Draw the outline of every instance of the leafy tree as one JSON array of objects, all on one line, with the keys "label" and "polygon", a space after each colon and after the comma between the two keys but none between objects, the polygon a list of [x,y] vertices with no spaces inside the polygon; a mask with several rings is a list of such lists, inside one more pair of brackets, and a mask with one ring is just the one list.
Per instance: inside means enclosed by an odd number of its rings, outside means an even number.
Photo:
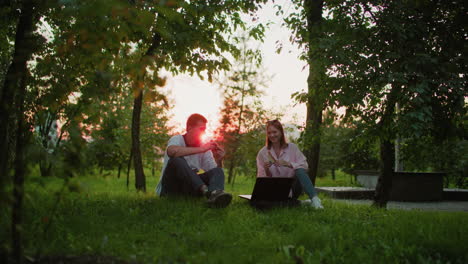
[{"label": "leafy tree", "polygon": [[344,123],[334,110],[328,109],[324,116],[324,121],[321,130],[321,145],[320,164],[318,170],[318,177],[325,176],[326,171],[330,171],[333,179],[335,179],[335,170],[340,169],[351,175],[355,175],[357,170],[379,170],[378,145],[375,138],[369,137],[364,133],[363,134],[360,122]]},{"label": "leafy tree", "polygon": [[[442,3],[438,1],[419,1],[415,3],[408,1],[346,1],[346,3],[329,1],[326,7],[329,11],[327,37],[322,40],[324,55],[330,60],[328,68],[333,71],[329,84],[332,89],[332,98],[338,105],[347,107],[346,117],[350,119],[359,118],[365,126],[367,134],[379,139],[381,156],[381,174],[377,188],[375,204],[379,206],[385,206],[388,199],[393,171],[393,143],[398,133],[403,139],[420,138],[426,135],[434,138],[436,144],[443,144],[444,140],[460,133],[462,119],[466,110],[463,104],[466,84],[466,63],[463,54],[466,30],[462,23],[467,3],[458,2]],[[396,115],[395,106],[397,102],[401,107],[401,111]]]},{"label": "leafy tree", "polygon": [[[12,59],[14,49],[14,45],[11,44],[14,42],[16,30],[17,23],[19,18],[19,12],[15,12],[14,10],[19,7],[19,4],[14,5],[5,3],[5,4],[0,5],[0,15],[2,18],[0,21],[0,34],[2,37],[0,40],[0,82],[2,89],[4,83],[7,71]],[[0,95],[2,90],[0,89]]]},{"label": "leafy tree", "polygon": [[[38,20],[41,9],[40,2],[27,1],[23,1],[17,4],[14,3],[2,5],[2,12],[8,9],[7,13],[13,17],[17,17],[13,8],[19,8],[20,12],[14,40],[14,50],[11,63],[8,67],[0,95],[0,149],[2,149],[0,156],[0,176],[4,184],[9,177],[10,169],[14,168],[13,181],[12,230],[12,262],[21,263],[22,259],[22,240],[21,233],[23,194],[23,187],[25,172],[25,148],[29,135],[29,128],[25,114],[25,101],[28,78],[27,62],[37,48],[41,40],[35,32],[35,24]],[[13,164],[10,164],[10,159],[11,153],[14,153],[14,159]],[[11,152],[12,148],[11,142],[14,142],[15,149]],[[1,32],[7,34],[10,32]]]},{"label": "leafy tree", "polygon": [[[244,23],[240,17],[240,13],[256,11],[261,3],[266,0],[258,0],[256,1],[238,1],[208,2],[196,1],[191,2],[179,1],[170,1],[163,5],[149,6],[136,4],[136,8],[146,9],[154,15],[154,24],[148,38],[142,38],[141,42],[148,47],[141,61],[142,68],[136,74],[136,80],[134,86],[136,96],[134,104],[134,111],[132,125],[132,142],[135,165],[136,183],[137,189],[145,189],[144,176],[141,164],[141,155],[139,151],[139,117],[141,110],[141,103],[143,96],[143,86],[139,84],[144,78],[147,73],[147,67],[154,67],[153,71],[157,73],[160,69],[165,68],[173,73],[186,72],[193,74],[197,73],[203,80],[203,71],[212,81],[212,75],[219,70],[225,70],[229,68],[229,62],[225,57],[226,52],[237,56],[239,52],[237,48],[228,42],[227,37],[238,27],[244,27]],[[252,35],[256,38],[261,38],[263,34],[263,27],[252,29]]]},{"label": "leafy tree", "polygon": [[356,170],[379,170],[380,161],[379,152],[379,144],[375,139],[366,135],[359,126],[354,127],[349,127],[343,128],[345,140],[342,141],[339,150],[342,154],[341,167],[345,173],[356,175]]},{"label": "leafy tree", "polygon": [[[307,92],[303,93],[295,93],[293,96],[297,101],[306,103],[307,107],[306,125],[303,137],[304,153],[307,159],[309,166],[309,176],[314,184],[317,175],[320,153],[320,142],[322,119],[322,114],[327,105],[327,98],[329,91],[326,85],[326,70],[327,70],[322,51],[323,47],[320,40],[324,37],[325,33],[323,26],[323,12],[324,0],[292,0],[295,10],[284,19],[285,25],[292,30],[292,34],[291,41],[303,49],[300,59],[308,63],[309,76],[307,80],[308,88]],[[284,11],[278,4],[278,14],[284,15]]]},{"label": "leafy tree", "polygon": [[330,170],[333,181],[335,178],[335,171],[338,169],[343,167],[343,161],[345,157],[349,153],[342,152],[342,147],[349,139],[349,129],[335,122],[335,116],[332,111],[328,111],[324,116],[324,120],[322,128],[321,143],[321,151],[319,163],[320,164],[317,177],[321,177],[325,176],[325,171]]},{"label": "leafy tree", "polygon": [[[100,105],[101,111],[101,119],[100,126],[93,130],[91,134],[93,140],[90,145],[90,154],[96,165],[102,169],[118,169],[118,177],[120,177],[121,171],[124,165],[128,163],[131,146],[131,133],[129,125],[131,119],[132,111],[131,107],[132,103],[131,97],[125,95],[129,93],[128,88],[121,93],[115,94],[108,104]],[[141,127],[144,132],[142,135],[142,152],[147,161],[148,165],[154,166],[156,160],[160,158],[161,154],[157,147],[164,145],[168,138],[168,128],[167,123],[168,119],[166,111],[167,107],[158,101],[155,101],[150,97],[151,93],[147,93],[144,102]]]},{"label": "leafy tree", "polygon": [[[463,21],[466,3],[459,1],[444,3],[437,1],[369,1],[295,1],[296,12],[285,20],[287,25],[293,29],[294,41],[305,48],[303,59],[309,59],[310,70],[316,75],[309,75],[309,91],[305,94],[298,94],[297,98],[309,103],[309,109],[318,109],[307,114],[316,117],[316,128],[321,122],[321,116],[311,114],[321,112],[324,106],[343,106],[347,108],[345,122],[356,120],[362,124],[368,136],[378,139],[380,144],[381,175],[376,192],[376,205],[385,206],[391,186],[393,171],[393,143],[397,134],[403,138],[418,138],[428,135],[434,139],[436,144],[443,144],[448,138],[462,134],[462,120],[466,110],[464,106],[464,87],[466,87],[466,59],[463,55],[466,29],[463,25]],[[396,118],[395,103],[400,104],[401,110]],[[318,128],[313,134],[320,136]],[[312,89],[311,83],[320,89]]]},{"label": "leafy tree", "polygon": [[217,81],[218,84],[223,93],[223,104],[221,111],[220,125],[215,132],[218,139],[224,147],[226,152],[225,161],[225,165],[228,171],[228,183],[233,183],[237,172],[243,172],[246,174],[253,174],[250,168],[255,168],[256,164],[251,162],[255,160],[257,151],[264,143],[263,137],[259,140],[258,132],[262,129],[266,120],[265,111],[261,105],[260,98],[262,92],[260,88],[265,86],[266,76],[261,64],[261,56],[258,50],[253,50],[249,48],[249,38],[245,33],[239,37],[239,42],[241,46],[241,54],[235,62],[231,70],[226,73],[226,76]]},{"label": "leafy tree", "polygon": [[[82,133],[88,133],[85,129],[99,123],[98,111],[94,111],[97,102],[108,103],[109,95],[117,86],[118,80],[129,76],[136,98],[135,121],[133,127],[139,129],[140,109],[144,96],[141,92],[146,85],[150,89],[163,85],[162,79],[158,77],[159,69],[168,68],[174,73],[187,72],[201,74],[206,71],[209,78],[216,70],[228,68],[229,63],[223,56],[226,52],[236,54],[237,48],[225,41],[230,31],[243,24],[240,18],[240,12],[255,11],[263,1],[225,1],[217,3],[174,1],[163,2],[123,1],[118,0],[104,1],[11,1],[1,8],[19,21],[15,34],[14,48],[2,50],[2,59],[7,50],[14,50],[1,92],[0,131],[0,147],[3,151],[0,157],[0,174],[4,180],[12,167],[8,157],[16,157],[13,219],[12,223],[15,260],[19,262],[22,254],[19,232],[21,220],[22,187],[24,176],[24,146],[29,142],[24,133],[30,131],[24,121],[35,116],[37,121],[44,120],[41,116],[48,116],[53,120],[65,119],[62,129],[72,140],[63,146],[68,154],[81,150]],[[136,189],[146,189],[141,162],[136,162]],[[35,30],[40,24],[40,20],[50,26],[50,36],[45,38]],[[112,75],[124,66],[128,64],[125,75]],[[150,91],[150,98],[164,99],[157,91]],[[261,37],[262,29],[252,32],[257,37]],[[140,138],[134,137],[134,146],[138,147]],[[12,146],[11,142],[16,142],[16,150],[11,152]],[[65,155],[64,160],[71,161],[73,157]],[[134,155],[136,161],[141,161],[141,155]],[[12,35],[10,31],[2,31],[1,34]],[[75,94],[76,101],[68,99]],[[30,58],[36,60],[28,65]],[[11,136],[15,130],[17,135]]]},{"label": "leafy tree", "polygon": [[[82,2],[68,1],[58,3],[51,3],[49,10],[42,18],[46,23],[44,35],[50,35],[41,52],[37,53],[35,60],[36,64],[31,70],[34,77],[31,81],[29,109],[35,117],[36,126],[40,128],[42,145],[46,148],[46,138],[54,119],[61,124],[59,137],[51,154],[42,150],[44,167],[49,169],[51,161],[57,158],[63,136],[70,134],[69,127],[74,121],[78,122],[80,126],[74,126],[82,131],[83,136],[88,137],[93,127],[99,126],[101,105],[109,104],[113,94],[121,92],[124,84],[128,80],[127,75],[124,71],[129,69],[124,65],[133,65],[135,56],[130,42],[145,32],[143,29],[147,20],[143,13],[138,24],[131,20],[131,14],[125,12],[126,4],[120,1],[88,1]],[[120,24],[109,18],[120,18]],[[111,12],[111,16],[104,16]],[[101,30],[100,34],[94,33]]]},{"label": "leafy tree", "polygon": [[[202,71],[211,79],[212,74],[218,70],[229,68],[229,63],[223,54],[230,53],[236,55],[238,49],[227,41],[227,37],[231,31],[243,24],[239,13],[255,11],[263,1],[226,1],[218,3],[192,2],[179,1],[155,2],[97,1],[69,1],[65,3],[64,15],[49,16],[50,22],[57,31],[54,36],[56,40],[56,51],[59,55],[68,54],[69,59],[64,69],[71,68],[70,63],[77,63],[77,73],[71,75],[71,79],[80,83],[80,104],[82,108],[77,118],[83,118],[87,122],[93,122],[92,108],[89,103],[93,97],[106,97],[114,87],[111,80],[115,78],[129,77],[134,97],[134,109],[132,117],[132,149],[135,167],[136,185],[137,190],[146,190],[145,178],[143,172],[140,145],[140,122],[144,91],[163,84],[158,75],[161,69],[165,68],[174,73],[185,72],[196,73],[203,77]],[[123,67],[122,60],[126,61],[127,65],[125,75],[112,76],[112,67]],[[262,37],[262,28],[252,30],[254,37]],[[165,99],[155,90],[151,90],[154,98]],[[92,114],[85,118],[82,113]],[[63,92],[67,97],[70,93]]]},{"label": "leafy tree", "polygon": [[34,142],[37,147],[36,151],[30,151],[37,155],[36,161],[38,159],[39,167],[42,176],[50,176],[52,172],[52,160],[54,159],[54,155],[60,143],[59,138],[60,134],[58,128],[58,123],[55,116],[50,115],[47,111],[42,111],[36,114],[34,122],[37,126],[35,128],[34,138]]},{"label": "leafy tree", "polygon": [[446,176],[444,180],[444,185],[447,189],[451,184],[459,188],[468,188],[468,162],[466,153],[468,153],[468,143],[466,139],[451,138],[442,144],[434,144],[434,138],[429,136],[428,136],[416,139],[414,138],[404,140],[402,146],[402,158],[404,161],[405,170],[412,171],[441,171],[446,173]]}]

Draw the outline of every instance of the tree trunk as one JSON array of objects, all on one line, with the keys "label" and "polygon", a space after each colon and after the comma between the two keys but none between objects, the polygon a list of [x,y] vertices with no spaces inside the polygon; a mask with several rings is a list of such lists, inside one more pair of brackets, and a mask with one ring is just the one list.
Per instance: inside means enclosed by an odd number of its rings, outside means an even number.
[{"label": "tree trunk", "polygon": [[132,150],[134,166],[135,174],[135,186],[138,191],[142,191],[146,192],[146,184],[144,172],[143,168],[141,152],[140,145],[140,121],[141,113],[143,98],[143,90],[139,90],[138,94],[134,100],[134,104],[132,120]]},{"label": "tree trunk", "polygon": [[[135,89],[139,89],[137,95],[134,100],[134,105],[132,119],[132,126],[131,130],[132,138],[132,153],[134,161],[135,177],[135,186],[138,191],[142,191],[146,192],[146,184],[142,161],[140,145],[140,120],[143,101],[143,88],[135,87]],[[141,62],[142,64],[147,65],[152,61],[151,57],[159,47],[161,44],[161,37],[159,33],[154,33],[151,45],[148,49],[145,55],[142,57]],[[144,80],[144,76],[146,75],[146,67],[142,67],[141,80]],[[127,176],[127,187],[128,185],[128,174]],[[136,84],[138,82],[138,78],[135,81]]]},{"label": "tree trunk", "polygon": [[[24,110],[24,104],[26,89],[27,62],[32,53],[30,41],[33,30],[33,13],[34,7],[32,1],[24,1],[21,9],[21,13],[18,24],[15,37],[15,50],[13,54],[13,60],[8,69],[1,95],[0,102],[0,181],[2,189],[9,173],[10,141],[11,128],[13,127],[15,110],[16,110],[17,129],[16,134],[16,146],[14,166],[12,215],[11,227],[12,249],[12,259],[14,263],[22,263],[23,252],[21,231],[22,219],[22,213],[25,169],[24,158],[24,151],[27,129],[25,125]],[[15,101],[15,104],[10,103]]]},{"label": "tree trunk", "polygon": [[332,168],[331,171],[332,180],[335,181],[336,180],[335,169],[336,168]]},{"label": "tree trunk", "polygon": [[229,164],[228,173],[228,183],[231,183],[233,179],[234,175],[233,176],[234,172],[234,160],[231,160]]},{"label": "tree trunk", "polygon": [[233,176],[231,184],[232,187],[234,187],[235,181],[237,174],[234,168]]},{"label": "tree trunk", "polygon": [[51,175],[52,164],[47,157],[43,162],[42,159],[39,163],[40,172],[42,177],[47,177]]},{"label": "tree trunk", "polygon": [[132,149],[130,152],[129,160],[128,158],[128,164],[126,176],[127,177],[126,179],[126,183],[127,189],[128,191],[129,185],[129,176],[131,168],[133,153]]},{"label": "tree trunk", "polygon": [[22,211],[24,192],[24,179],[25,171],[24,148],[26,144],[26,134],[28,130],[25,125],[24,108],[25,87],[26,85],[25,78],[23,78],[21,86],[23,86],[19,92],[18,97],[17,123],[16,142],[15,171],[13,181],[13,196],[12,219],[12,241],[13,259],[15,263],[21,263],[23,254],[21,229],[22,223]]},{"label": "tree trunk", "polygon": [[380,173],[376,188],[373,206],[381,208],[385,208],[389,199],[392,185],[392,180],[394,172],[394,168],[393,168],[395,161],[393,140],[395,139],[395,133],[393,128],[395,112],[395,105],[397,101],[397,97],[400,92],[401,85],[397,84],[392,84],[391,90],[388,96],[388,99],[385,104],[385,109],[382,118],[378,124],[377,124],[380,135]]},{"label": "tree trunk", "polygon": [[[235,176],[234,169],[236,163],[235,161],[236,153],[241,143],[241,133],[242,121],[243,121],[242,117],[244,110],[245,89],[245,80],[243,80],[242,88],[241,93],[241,100],[239,114],[238,125],[236,133],[236,141],[234,146],[234,150],[232,154],[234,158],[231,161],[228,172],[228,183],[230,183],[234,186],[234,180]],[[246,71],[245,66],[245,62],[244,64],[244,68],[243,72],[245,73]]]},{"label": "tree trunk", "polygon": [[11,146],[10,142],[14,125],[15,106],[10,102],[14,102],[15,96],[21,80],[26,75],[26,63],[30,56],[31,52],[28,37],[32,33],[33,25],[32,18],[33,6],[31,1],[24,1],[21,12],[15,36],[15,43],[12,61],[8,68],[2,90],[0,92],[0,185],[2,189],[6,184],[10,170],[9,166],[12,155],[10,150]]},{"label": "tree trunk", "polygon": [[322,83],[325,71],[319,60],[320,53],[319,55],[317,51],[318,42],[321,32],[320,28],[323,19],[322,18],[323,0],[304,0],[304,6],[307,16],[307,30],[309,34],[308,44],[309,48],[308,54],[309,74],[307,82],[308,82],[308,97],[306,123],[306,142],[304,152],[309,165],[309,176],[314,186],[317,175],[320,151],[320,129],[322,122],[322,113],[324,106],[324,91]]},{"label": "tree trunk", "polygon": [[380,146],[380,150],[381,166],[380,173],[377,184],[375,194],[374,205],[381,208],[386,208],[387,203],[389,199],[392,185],[392,180],[394,172],[393,165],[394,164],[393,145],[391,141],[387,140],[382,140]]},{"label": "tree trunk", "polygon": [[[401,158],[401,152],[402,140],[400,136],[401,135],[397,135],[395,143],[395,150],[394,148],[395,158],[394,156],[395,166],[394,164],[395,171],[400,172],[404,171],[404,164]],[[400,108],[399,103],[396,103],[395,105],[395,109],[397,117],[397,119],[400,112]]]},{"label": "tree trunk", "polygon": [[119,163],[118,170],[118,176],[117,174],[118,179],[120,179],[122,166],[122,163]]},{"label": "tree trunk", "polygon": [[305,147],[304,152],[308,162],[309,168],[308,174],[314,186],[317,175],[318,171],[319,160],[320,154],[320,129],[322,121],[322,112],[321,107],[317,107],[313,106],[313,103],[310,103],[310,99],[307,108],[307,113],[306,120],[307,118],[306,130],[305,134],[307,138],[307,143]]}]

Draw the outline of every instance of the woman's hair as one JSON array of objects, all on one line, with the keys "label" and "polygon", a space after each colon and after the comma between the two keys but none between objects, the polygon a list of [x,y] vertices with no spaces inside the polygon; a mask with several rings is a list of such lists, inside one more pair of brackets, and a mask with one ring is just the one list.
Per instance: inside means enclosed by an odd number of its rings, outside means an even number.
[{"label": "woman's hair", "polygon": [[[285,137],[284,130],[282,125],[278,119],[274,119],[276,120],[267,121],[266,126],[266,131],[267,131],[270,126],[272,126],[279,130],[281,133],[280,144],[281,148],[285,148],[287,145],[287,143]],[[271,149],[272,145],[272,143],[269,139],[268,137],[268,133],[266,132],[266,141],[266,145],[268,149]]]}]

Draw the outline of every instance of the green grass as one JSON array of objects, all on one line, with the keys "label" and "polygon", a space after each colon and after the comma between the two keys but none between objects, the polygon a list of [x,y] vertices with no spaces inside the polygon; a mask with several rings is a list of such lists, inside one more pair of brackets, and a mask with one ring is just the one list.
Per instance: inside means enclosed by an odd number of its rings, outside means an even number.
[{"label": "green grass", "polygon": [[[34,256],[39,248],[42,255],[53,256],[112,256],[123,260],[147,263],[468,263],[468,213],[379,210],[368,206],[337,203],[322,196],[325,209],[320,211],[306,208],[279,208],[263,212],[252,209],[247,202],[236,197],[227,209],[210,209],[205,207],[202,199],[163,199],[155,196],[154,191],[157,181],[155,177],[147,177],[148,194],[136,193],[131,180],[130,190],[126,189],[125,178],[89,176],[72,179],[60,200],[55,215],[52,210],[63,185],[62,179],[30,177],[26,185],[28,194],[25,201],[24,224],[25,251],[27,256]],[[225,186],[232,194],[251,193],[254,179],[239,177],[234,186]],[[3,227],[0,232],[3,242],[9,235],[9,211],[2,209],[0,223]],[[42,231],[49,222],[51,227],[46,234]],[[318,179],[317,185],[321,185],[325,179]]]},{"label": "green grass", "polygon": [[357,183],[353,176],[345,173],[340,170],[336,170],[335,173],[335,177],[334,181],[329,173],[324,177],[321,177],[316,179],[316,186],[318,187],[322,187],[343,186],[358,186],[356,187],[362,186],[358,183]]}]

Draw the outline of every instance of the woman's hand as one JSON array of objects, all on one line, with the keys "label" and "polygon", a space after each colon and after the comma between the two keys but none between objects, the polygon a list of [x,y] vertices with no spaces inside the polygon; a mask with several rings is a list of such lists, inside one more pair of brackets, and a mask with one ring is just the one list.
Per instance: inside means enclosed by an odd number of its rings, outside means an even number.
[{"label": "woman's hand", "polygon": [[293,167],[291,163],[283,160],[281,160],[278,162],[279,166],[283,166],[286,167],[291,168]]},{"label": "woman's hand", "polygon": [[266,174],[266,176],[270,177],[272,176],[270,171],[270,167],[274,164],[272,162],[268,161],[267,160],[264,164],[264,170]]}]

